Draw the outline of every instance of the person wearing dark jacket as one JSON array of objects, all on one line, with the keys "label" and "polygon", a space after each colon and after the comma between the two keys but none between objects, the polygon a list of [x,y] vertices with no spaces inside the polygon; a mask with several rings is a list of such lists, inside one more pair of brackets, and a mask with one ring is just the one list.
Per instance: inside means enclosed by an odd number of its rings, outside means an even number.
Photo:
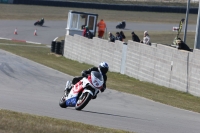
[{"label": "person wearing dark jacket", "polygon": [[178,45],[178,49],[181,50],[191,51],[191,50],[180,38],[176,40],[176,44]]},{"label": "person wearing dark jacket", "polygon": [[125,38],[126,40],[126,37],[123,31],[120,31],[119,33],[122,38],[122,40],[123,42]]},{"label": "person wearing dark jacket", "polygon": [[133,32],[132,33],[132,40],[136,42],[140,42],[140,40],[138,36]]},{"label": "person wearing dark jacket", "polygon": [[109,31],[109,36],[108,40],[111,42],[115,42],[115,36],[110,32]]},{"label": "person wearing dark jacket", "polygon": [[88,27],[86,25],[85,27],[82,34],[83,36],[88,38],[91,39],[93,38],[93,36]]},{"label": "person wearing dark jacket", "polygon": [[[92,72],[90,71],[95,71],[100,72],[103,76],[104,81],[103,88],[99,91],[103,92],[104,92],[104,91],[106,88],[107,75],[105,74],[108,72],[109,68],[108,64],[105,62],[101,62],[98,67],[94,67],[90,68],[87,70],[82,71],[82,76],[77,77],[73,78],[71,87],[67,88],[66,87],[67,94],[69,93],[73,86],[74,85],[78,82],[84,77],[86,77]],[[93,96],[93,99],[97,98],[95,97],[97,96]]]},{"label": "person wearing dark jacket", "polygon": [[121,40],[123,40],[122,37],[119,32],[116,32],[116,35],[115,40],[123,41]]}]

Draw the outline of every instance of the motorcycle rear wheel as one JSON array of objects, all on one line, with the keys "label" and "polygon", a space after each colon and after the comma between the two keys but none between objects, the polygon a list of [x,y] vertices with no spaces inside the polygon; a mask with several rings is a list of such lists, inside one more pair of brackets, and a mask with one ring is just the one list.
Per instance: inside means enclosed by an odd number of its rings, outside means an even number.
[{"label": "motorcycle rear wheel", "polygon": [[81,110],[88,104],[92,97],[92,95],[90,93],[86,92],[81,96],[80,97],[82,98],[79,98],[76,104],[75,109],[77,110]]}]

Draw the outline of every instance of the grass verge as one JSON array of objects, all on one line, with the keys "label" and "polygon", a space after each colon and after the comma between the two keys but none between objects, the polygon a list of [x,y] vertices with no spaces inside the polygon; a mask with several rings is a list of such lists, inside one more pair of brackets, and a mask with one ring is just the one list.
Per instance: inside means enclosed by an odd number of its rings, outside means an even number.
[{"label": "grass verge", "polygon": [[69,121],[65,120],[59,120],[54,118],[44,117],[33,115],[26,114],[20,113],[15,112],[6,110],[0,110],[0,132],[3,133],[63,133],[61,132],[66,133],[128,133],[128,132],[120,130],[111,129],[98,127],[96,126],[88,125],[76,122]]}]

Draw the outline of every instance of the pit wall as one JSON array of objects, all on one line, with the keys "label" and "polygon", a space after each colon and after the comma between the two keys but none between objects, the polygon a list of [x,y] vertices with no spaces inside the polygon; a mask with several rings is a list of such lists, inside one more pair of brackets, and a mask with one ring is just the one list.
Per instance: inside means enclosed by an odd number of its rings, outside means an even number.
[{"label": "pit wall", "polygon": [[189,93],[196,96],[200,96],[200,50],[195,50],[191,52],[184,51],[160,44],[156,44],[151,46],[131,41],[130,39],[126,46],[123,42],[117,41],[115,43],[105,40],[94,37],[93,39],[88,39],[84,37],[77,35],[71,36],[67,35],[65,39],[64,56],[67,58],[96,66],[101,62],[104,61],[108,63],[110,68],[109,70],[113,72],[118,72],[140,80],[149,82],[181,91]]}]

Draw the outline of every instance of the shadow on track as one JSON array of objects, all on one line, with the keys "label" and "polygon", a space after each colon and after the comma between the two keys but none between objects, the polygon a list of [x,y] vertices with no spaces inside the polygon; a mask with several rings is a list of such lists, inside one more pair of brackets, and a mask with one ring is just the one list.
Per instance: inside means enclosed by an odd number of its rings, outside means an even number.
[{"label": "shadow on track", "polygon": [[[153,121],[151,120],[145,119],[133,117],[120,115],[107,113],[100,112],[90,111],[85,110],[81,110],[81,112],[92,113],[93,114],[104,115],[118,117],[127,118],[131,119],[135,119],[149,121]],[[76,111],[75,109],[68,108],[66,109],[70,109]]]}]

